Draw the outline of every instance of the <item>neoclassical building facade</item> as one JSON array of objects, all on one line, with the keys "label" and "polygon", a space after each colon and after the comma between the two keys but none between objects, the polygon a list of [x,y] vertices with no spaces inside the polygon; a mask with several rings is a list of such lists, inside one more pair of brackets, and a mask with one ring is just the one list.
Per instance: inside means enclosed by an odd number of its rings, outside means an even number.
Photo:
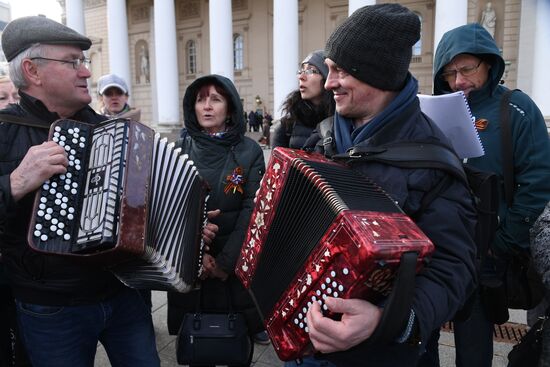
[{"label": "neoclassical building facade", "polygon": [[[323,48],[329,35],[352,11],[360,6],[383,2],[373,0],[59,0],[64,10],[63,17],[66,24],[86,34],[94,42],[88,54],[92,61],[91,91],[96,94],[98,77],[107,73],[115,73],[127,79],[131,92],[131,104],[142,109],[142,120],[160,131],[178,128],[182,124],[181,101],[187,86],[197,77],[214,72],[233,79],[241,96],[245,111],[260,108],[278,116],[280,104],[288,93],[297,87],[295,72],[299,62],[312,50]],[[550,116],[550,99],[544,89],[550,84],[550,73],[544,60],[550,60],[550,29],[546,22],[550,17],[550,0],[391,0],[408,7],[419,16],[422,26],[421,39],[413,48],[413,55],[410,71],[419,81],[421,93],[430,94],[432,90],[432,69],[434,52],[441,35],[447,30],[466,23],[484,21],[500,48],[506,62],[505,81],[510,88],[520,88],[532,96],[546,116]]]}]

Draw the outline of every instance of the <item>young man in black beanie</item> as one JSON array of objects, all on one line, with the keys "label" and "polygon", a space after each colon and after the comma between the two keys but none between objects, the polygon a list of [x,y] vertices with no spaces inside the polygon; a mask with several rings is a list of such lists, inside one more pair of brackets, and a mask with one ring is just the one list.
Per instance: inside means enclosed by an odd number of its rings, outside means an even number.
[{"label": "young man in black beanie", "polygon": [[[327,298],[325,302],[330,311],[343,315],[339,321],[323,316],[318,303],[313,303],[306,317],[310,338],[316,350],[320,352],[316,357],[329,360],[337,366],[415,366],[430,333],[454,315],[474,289],[475,268],[474,263],[475,247],[473,238],[476,218],[471,195],[463,182],[440,170],[425,168],[401,168],[381,163],[363,161],[353,164],[354,168],[380,185],[433,242],[435,249],[430,262],[416,275],[411,305],[405,312],[385,314],[386,301],[376,305],[362,299]],[[322,145],[331,140],[314,133],[305,146],[324,153],[345,153],[351,147],[377,147],[403,141],[430,141],[450,148],[450,143],[440,130],[420,110],[417,96],[417,82],[408,71],[413,46],[420,36],[420,23],[418,17],[408,9],[398,4],[381,4],[360,8],[336,29],[327,41],[325,62],[329,70],[325,88],[333,92],[336,105],[336,113],[330,120],[333,146]],[[447,183],[421,211],[423,199],[445,179]],[[390,329],[384,320],[396,321]]]}]

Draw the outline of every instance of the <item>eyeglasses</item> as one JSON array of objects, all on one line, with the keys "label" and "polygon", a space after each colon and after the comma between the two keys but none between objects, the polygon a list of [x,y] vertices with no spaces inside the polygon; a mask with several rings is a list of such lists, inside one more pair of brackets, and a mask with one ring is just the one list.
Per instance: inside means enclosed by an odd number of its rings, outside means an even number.
[{"label": "eyeglasses", "polygon": [[318,69],[313,69],[309,68],[311,69],[301,69],[297,70],[297,76],[302,76],[300,75],[304,74],[307,76],[309,76],[313,74],[320,74],[320,71],[316,70]]},{"label": "eyeglasses", "polygon": [[479,67],[483,61],[484,60],[480,60],[478,64],[476,66],[470,65],[472,66],[466,66],[459,68],[455,70],[451,70],[443,72],[440,74],[440,78],[445,81],[449,82],[455,80],[456,80],[457,73],[458,73],[463,76],[469,76],[473,75],[477,72]]},{"label": "eyeglasses", "polygon": [[89,69],[91,62],[91,60],[85,57],[72,60],[64,60],[56,59],[41,57],[32,57],[34,58],[30,58],[30,60],[35,60],[37,59],[42,60],[55,61],[63,63],[72,64],[73,69],[78,70],[83,64],[85,68]]}]

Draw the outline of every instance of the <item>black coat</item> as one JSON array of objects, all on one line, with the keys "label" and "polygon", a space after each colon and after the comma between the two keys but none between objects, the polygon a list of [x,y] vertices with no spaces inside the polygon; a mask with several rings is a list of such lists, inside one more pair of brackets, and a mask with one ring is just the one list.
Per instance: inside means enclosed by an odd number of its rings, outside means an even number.
[{"label": "black coat", "polygon": [[[435,251],[428,265],[415,278],[415,292],[412,307],[415,313],[423,345],[433,330],[440,328],[443,323],[453,318],[454,314],[460,309],[474,289],[476,273],[474,261],[475,257],[474,231],[476,219],[472,198],[466,186],[457,179],[426,207],[422,213],[418,213],[423,197],[432,190],[445,175],[442,171],[434,169],[406,169],[375,162],[360,162],[352,166],[380,185],[416,223],[435,245]],[[409,107],[378,131],[375,135],[359,144],[361,146],[376,146],[403,141],[433,141],[450,146],[449,142],[440,130],[420,111],[418,98]],[[418,346],[413,347],[407,343],[401,344],[368,345],[364,343],[348,351],[339,353],[334,356],[334,361],[343,366],[360,366],[367,360],[374,366],[405,366],[414,365],[419,353]],[[315,131],[307,144],[322,152],[322,145],[318,135]]]},{"label": "black coat", "polygon": [[[111,273],[96,266],[87,266],[56,256],[48,256],[32,251],[28,245],[26,237],[31,213],[34,193],[28,194],[15,204],[11,195],[9,175],[19,164],[31,146],[40,144],[47,140],[48,130],[51,123],[59,118],[58,114],[49,112],[39,100],[20,92],[21,96],[20,105],[10,105],[1,113],[29,118],[44,127],[30,127],[4,122],[0,123],[0,243],[3,259],[15,298],[23,302],[47,305],[70,305],[92,303],[99,301],[115,293],[123,286]],[[105,117],[97,114],[89,107],[85,107],[71,118],[90,123],[95,123],[105,120]]]},{"label": "black coat", "polygon": [[[253,200],[261,179],[265,171],[263,152],[260,146],[253,140],[244,136],[245,124],[239,95],[230,81],[220,76],[207,76],[197,80],[188,87],[183,102],[183,107],[186,127],[183,138],[178,143],[196,164],[200,174],[209,183],[211,190],[208,202],[208,210],[221,209],[221,215],[212,221],[219,226],[219,231],[210,249],[218,265],[230,275],[225,283],[211,278],[202,282],[203,307],[208,309],[227,310],[227,296],[230,296],[235,309],[246,312],[249,316],[249,325],[252,332],[259,328],[259,319],[250,296],[235,276],[234,270],[244,239],[254,204]],[[223,139],[210,137],[201,131],[194,110],[196,91],[206,81],[213,81],[231,94],[231,104],[235,106],[227,132]],[[176,334],[184,313],[195,309],[198,291],[190,294],[168,293],[168,326],[171,334]],[[242,187],[243,193],[228,187],[227,176],[231,175],[238,166],[242,168],[245,181]]]}]

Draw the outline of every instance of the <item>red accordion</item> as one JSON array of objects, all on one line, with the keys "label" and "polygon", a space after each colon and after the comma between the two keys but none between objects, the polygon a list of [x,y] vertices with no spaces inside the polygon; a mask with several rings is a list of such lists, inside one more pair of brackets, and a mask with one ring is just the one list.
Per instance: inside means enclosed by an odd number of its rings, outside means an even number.
[{"label": "red accordion", "polygon": [[414,223],[381,188],[346,165],[328,160],[322,155],[284,148],[276,148],[272,153],[265,176],[257,196],[248,231],[236,268],[237,275],[251,294],[261,315],[276,352],[281,360],[298,359],[309,351],[309,342],[306,314],[312,302],[318,302],[325,311],[324,299],[328,297],[359,298],[377,303],[389,295],[402,252],[414,251],[418,253],[417,272],[421,269],[425,259],[433,252],[434,247],[430,241]]}]

